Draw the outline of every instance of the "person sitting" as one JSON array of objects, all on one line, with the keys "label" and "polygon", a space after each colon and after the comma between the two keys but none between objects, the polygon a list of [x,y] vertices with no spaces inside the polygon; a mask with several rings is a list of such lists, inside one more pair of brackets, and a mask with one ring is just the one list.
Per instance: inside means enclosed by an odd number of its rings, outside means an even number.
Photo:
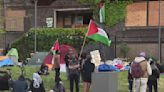
[{"label": "person sitting", "polygon": [[[38,73],[33,73],[33,79],[30,85],[30,91],[33,92],[45,92],[44,84],[43,83],[42,79]],[[19,90],[18,92],[20,92]]]},{"label": "person sitting", "polygon": [[49,74],[48,70],[48,66],[44,64],[42,64],[39,71],[38,72],[39,75],[48,75]]},{"label": "person sitting", "polygon": [[20,75],[18,79],[19,80],[13,81],[14,80],[9,80],[9,84],[12,89],[12,91],[10,92],[27,92],[28,90],[28,85],[23,75]]},{"label": "person sitting", "polygon": [[55,85],[53,89],[53,92],[66,92],[65,89],[64,85],[63,84],[63,83],[59,77],[56,81],[55,79]]},{"label": "person sitting", "polygon": [[8,80],[12,79],[11,78],[11,77],[7,71],[0,70],[0,76],[1,74],[0,79],[0,88],[1,92],[3,90],[9,90],[9,84]]}]

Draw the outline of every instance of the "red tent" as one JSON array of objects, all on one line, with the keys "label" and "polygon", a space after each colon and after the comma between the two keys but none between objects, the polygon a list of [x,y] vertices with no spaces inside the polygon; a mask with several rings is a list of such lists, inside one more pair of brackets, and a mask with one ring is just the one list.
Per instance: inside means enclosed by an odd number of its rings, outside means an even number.
[{"label": "red tent", "polygon": [[[60,45],[59,50],[60,48],[60,63],[63,64],[65,63],[64,60],[65,55],[68,53],[70,47],[71,49],[72,47],[73,52],[76,53],[75,47],[74,49],[72,46],[66,45]],[[53,56],[50,52],[44,59],[44,63],[47,64],[52,64],[52,58]]]}]

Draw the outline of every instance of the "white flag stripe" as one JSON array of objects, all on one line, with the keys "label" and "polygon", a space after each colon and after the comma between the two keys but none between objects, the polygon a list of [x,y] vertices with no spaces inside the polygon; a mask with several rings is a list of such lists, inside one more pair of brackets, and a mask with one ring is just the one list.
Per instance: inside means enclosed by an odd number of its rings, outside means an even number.
[{"label": "white flag stripe", "polygon": [[107,33],[103,30],[104,29],[98,28],[98,33],[96,34],[99,34],[107,38],[108,38],[108,37]]}]

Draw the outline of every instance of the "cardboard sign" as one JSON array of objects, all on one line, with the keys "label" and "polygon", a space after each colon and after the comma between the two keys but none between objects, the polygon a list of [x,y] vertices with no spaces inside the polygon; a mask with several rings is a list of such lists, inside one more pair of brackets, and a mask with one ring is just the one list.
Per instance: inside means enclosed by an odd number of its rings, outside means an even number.
[{"label": "cardboard sign", "polygon": [[90,52],[92,59],[92,61],[91,62],[95,64],[95,66],[101,65],[100,64],[101,59],[99,50],[95,50]]}]

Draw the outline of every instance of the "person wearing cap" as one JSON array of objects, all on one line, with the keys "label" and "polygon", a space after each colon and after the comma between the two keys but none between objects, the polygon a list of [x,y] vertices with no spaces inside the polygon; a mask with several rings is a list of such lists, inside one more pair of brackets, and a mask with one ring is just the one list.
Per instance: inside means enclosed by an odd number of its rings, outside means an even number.
[{"label": "person wearing cap", "polygon": [[[135,92],[146,92],[147,87],[148,77],[152,74],[152,70],[150,65],[146,59],[146,53],[145,52],[141,52],[140,51],[139,56],[135,57],[134,61],[132,62],[132,66],[135,61],[135,63],[139,63],[139,64],[141,68],[144,73],[140,78],[134,78],[135,82],[134,85],[135,83],[135,89],[134,87]],[[131,71],[133,67],[131,67],[130,73]]]}]

